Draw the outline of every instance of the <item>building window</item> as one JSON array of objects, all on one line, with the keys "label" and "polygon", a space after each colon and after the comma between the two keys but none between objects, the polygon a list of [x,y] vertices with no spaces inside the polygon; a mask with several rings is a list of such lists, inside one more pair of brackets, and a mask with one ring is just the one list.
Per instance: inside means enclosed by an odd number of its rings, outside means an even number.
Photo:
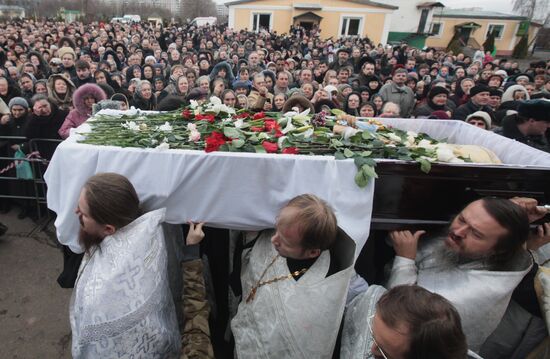
[{"label": "building window", "polygon": [[272,16],[271,13],[253,13],[252,24],[252,31],[257,32],[263,29],[270,31],[271,29],[271,20]]},{"label": "building window", "polygon": [[361,31],[361,26],[362,18],[352,17],[343,17],[342,20],[342,24],[340,34],[342,36],[359,36]]},{"label": "building window", "polygon": [[439,36],[441,35],[442,25],[441,23],[432,23],[430,31],[430,34],[433,36]]},{"label": "building window", "polygon": [[502,39],[504,31],[504,25],[489,24],[486,36],[487,38],[491,32],[495,31],[495,38],[498,39]]}]

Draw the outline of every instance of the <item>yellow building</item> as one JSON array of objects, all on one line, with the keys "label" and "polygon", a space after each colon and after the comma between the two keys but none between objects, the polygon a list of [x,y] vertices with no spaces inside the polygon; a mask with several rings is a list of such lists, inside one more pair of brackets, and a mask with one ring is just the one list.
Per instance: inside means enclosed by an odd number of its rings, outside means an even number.
[{"label": "yellow building", "polygon": [[431,32],[433,34],[426,40],[426,46],[438,49],[445,49],[457,30],[460,34],[461,41],[464,46],[468,45],[474,48],[481,48],[487,37],[490,32],[496,31],[495,45],[497,50],[497,55],[506,56],[510,55],[523,34],[528,31],[529,37],[529,44],[536,36],[542,25],[534,23],[530,23],[526,17],[505,14],[489,11],[482,11],[474,9],[450,9],[444,8],[435,12],[433,16]]},{"label": "yellow building", "polygon": [[392,14],[398,7],[365,0],[240,0],[225,3],[229,10],[229,16],[228,23],[229,27],[238,30],[258,31],[264,29],[275,31],[279,34],[288,33],[291,25],[300,25],[307,29],[318,26],[321,31],[321,37],[325,39],[352,36],[368,37],[375,43],[387,43]]}]

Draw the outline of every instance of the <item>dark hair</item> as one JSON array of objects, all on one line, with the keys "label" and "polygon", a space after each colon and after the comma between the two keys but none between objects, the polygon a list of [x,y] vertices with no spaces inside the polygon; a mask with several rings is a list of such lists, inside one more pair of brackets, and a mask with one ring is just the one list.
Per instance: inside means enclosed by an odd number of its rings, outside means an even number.
[{"label": "dark hair", "polygon": [[391,328],[396,328],[402,325],[407,326],[410,346],[406,358],[411,359],[429,359],[433,358],[444,359],[465,359],[467,354],[467,347],[466,338],[462,330],[461,320],[457,311],[449,301],[441,296],[416,285],[401,285],[393,288],[384,294],[377,303],[377,314],[384,323]]},{"label": "dark hair", "polygon": [[529,221],[527,213],[522,207],[507,199],[491,197],[482,198],[482,203],[483,207],[495,221],[499,223],[502,227],[506,229],[506,234],[499,239],[495,248],[495,264],[503,264],[510,260],[521,249],[523,244],[527,241],[529,234]]},{"label": "dark hair", "polygon": [[75,69],[90,69],[90,66],[88,62],[83,60],[77,60],[75,63]]},{"label": "dark hair", "polygon": [[137,194],[133,186],[127,178],[121,175],[114,173],[99,173],[88,179],[83,188],[85,191],[85,197],[89,210],[90,217],[98,223],[112,225],[117,229],[124,227],[136,219],[141,215],[140,204]]},{"label": "dark hair", "polygon": [[291,207],[298,209],[296,216],[290,221],[298,226],[302,239],[301,246],[305,249],[317,249],[324,250],[330,248],[337,238],[338,231],[337,220],[332,208],[324,201],[315,195],[309,194],[302,194],[290,200],[284,208]]}]

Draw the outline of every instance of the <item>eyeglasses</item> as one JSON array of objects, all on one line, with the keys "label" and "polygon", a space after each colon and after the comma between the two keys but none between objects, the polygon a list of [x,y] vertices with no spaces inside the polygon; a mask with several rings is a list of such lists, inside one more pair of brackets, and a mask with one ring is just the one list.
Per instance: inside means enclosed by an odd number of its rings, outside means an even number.
[{"label": "eyeglasses", "polygon": [[372,322],[375,315],[371,315],[373,316],[368,317],[367,322],[368,328],[372,339],[374,344],[378,349],[384,358],[385,359],[389,359],[375,339],[374,334],[372,328],[371,322]]}]

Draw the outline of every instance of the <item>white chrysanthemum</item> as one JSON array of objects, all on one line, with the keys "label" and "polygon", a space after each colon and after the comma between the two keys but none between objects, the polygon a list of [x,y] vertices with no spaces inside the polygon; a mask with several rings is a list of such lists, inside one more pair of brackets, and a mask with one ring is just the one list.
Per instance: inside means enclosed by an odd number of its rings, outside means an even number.
[{"label": "white chrysanthemum", "polygon": [[144,131],[148,129],[148,127],[146,123],[143,123],[139,124],[139,129],[140,131]]},{"label": "white chrysanthemum", "polygon": [[154,148],[157,150],[166,150],[170,148],[169,143],[165,142],[162,143],[156,147]]},{"label": "white chrysanthemum", "polygon": [[171,126],[169,122],[164,122],[166,123],[162,125],[157,128],[161,131],[166,132],[171,132],[173,131],[173,127]]},{"label": "white chrysanthemum", "polygon": [[140,129],[139,125],[134,121],[129,121],[131,122],[126,121],[126,123],[122,124],[122,127],[133,131],[139,131]]}]

